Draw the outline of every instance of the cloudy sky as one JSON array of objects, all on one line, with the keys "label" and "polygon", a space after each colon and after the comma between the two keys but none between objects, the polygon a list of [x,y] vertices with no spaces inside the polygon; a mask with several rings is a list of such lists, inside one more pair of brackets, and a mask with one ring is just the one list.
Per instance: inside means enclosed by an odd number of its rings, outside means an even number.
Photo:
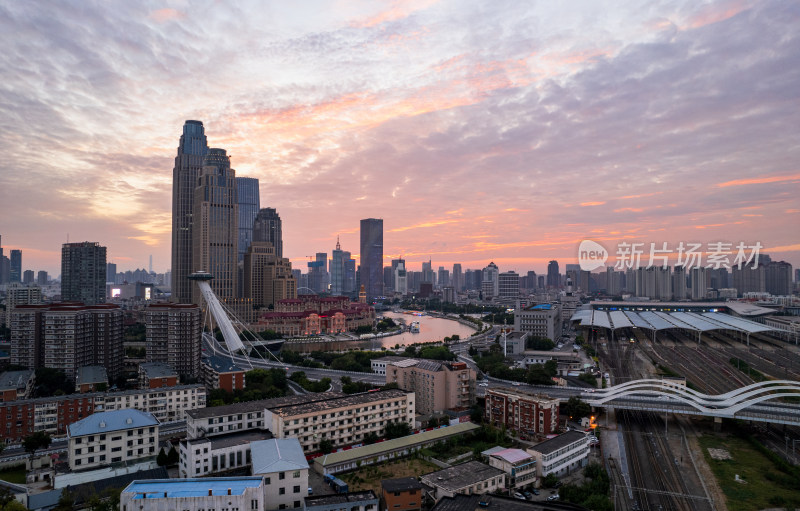
[{"label": "cloudy sky", "polygon": [[543,271],[549,259],[575,263],[579,241],[593,238],[613,251],[619,241],[761,243],[772,256],[800,267],[800,3],[793,1],[503,2],[453,0],[276,2],[59,2],[0,0],[0,140],[3,150],[0,178],[0,233],[5,250],[23,249],[23,268],[60,273],[60,245],[66,241],[100,241],[120,270],[144,267],[152,253],[156,272],[168,270],[171,246],[171,175],[183,120],[203,120],[211,146],[227,148],[238,175],[260,178],[262,207],[276,207],[283,219],[285,255],[304,268],[307,255],[332,250],[339,234],[343,249],[358,253],[358,220],[369,217],[384,218],[385,259],[404,255],[413,270],[430,257],[435,267],[460,262],[467,268],[483,267],[492,259],[503,270]]}]

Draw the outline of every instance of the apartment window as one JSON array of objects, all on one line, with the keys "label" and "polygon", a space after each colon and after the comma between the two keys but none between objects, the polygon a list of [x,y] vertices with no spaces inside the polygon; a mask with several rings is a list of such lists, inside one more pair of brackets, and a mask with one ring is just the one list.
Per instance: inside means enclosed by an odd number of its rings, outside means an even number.
[{"label": "apartment window", "polygon": [[281,487],[280,489],[279,487],[279,495],[284,495],[285,493],[285,488]]},{"label": "apartment window", "polygon": [[300,493],[300,487],[301,486],[297,485],[293,487],[293,493]]},{"label": "apartment window", "polygon": [[300,471],[298,470],[293,472],[293,478],[299,478],[300,476]]},{"label": "apartment window", "polygon": [[285,472],[280,472],[279,475],[279,480],[284,480],[285,478]]}]

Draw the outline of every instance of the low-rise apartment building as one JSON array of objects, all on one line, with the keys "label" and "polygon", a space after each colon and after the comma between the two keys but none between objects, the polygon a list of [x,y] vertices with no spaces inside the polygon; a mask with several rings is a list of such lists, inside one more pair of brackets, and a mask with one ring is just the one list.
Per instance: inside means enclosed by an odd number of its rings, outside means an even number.
[{"label": "low-rise apartment building", "polygon": [[250,467],[252,462],[251,455],[251,443],[272,438],[271,433],[259,431],[243,431],[220,436],[204,437],[181,441],[179,445],[179,477],[184,478],[215,476],[220,476],[232,471]]},{"label": "low-rise apartment building", "polygon": [[462,362],[446,362],[422,359],[406,359],[399,361],[392,362],[386,366],[386,383],[397,383],[401,389],[414,392],[416,396],[416,412],[425,415],[444,412],[446,410],[461,408],[469,408],[475,401],[475,382],[476,374],[474,370]]},{"label": "low-rise apartment building", "polygon": [[420,511],[422,506],[422,495],[423,491],[422,484],[418,481],[416,477],[403,477],[405,478],[387,479],[381,480],[381,509],[385,510],[400,511]]},{"label": "low-rise apartment building", "polygon": [[426,487],[430,488],[429,494],[436,502],[445,497],[452,497],[457,494],[467,495],[492,493],[499,489],[505,488],[505,476],[504,471],[477,461],[470,461],[421,476],[420,480]]},{"label": "low-rise apartment building", "polygon": [[151,389],[177,386],[179,382],[179,378],[177,372],[166,363],[158,362],[139,363],[139,370],[138,374],[139,384],[139,388],[144,389]]},{"label": "low-rise apartment building", "polygon": [[25,399],[29,397],[33,390],[35,378],[35,372],[32,370],[19,370],[17,371],[7,371],[0,374],[0,402],[4,402],[14,401],[20,399]]},{"label": "low-rise apartment building", "polygon": [[203,380],[208,388],[217,389],[221,388],[231,393],[235,390],[240,390],[245,388],[245,370],[237,365],[230,358],[217,355],[203,358],[201,366],[201,372]]},{"label": "low-rise apartment building", "polygon": [[273,439],[254,442],[251,447],[252,453],[252,474],[263,477],[268,510],[279,509],[297,509],[303,507],[303,500],[307,494],[309,466],[299,442],[294,438],[288,439]]},{"label": "low-rise apartment building", "polygon": [[405,422],[413,427],[415,404],[414,393],[393,389],[348,395],[333,393],[311,394],[248,402],[191,411],[187,412],[187,437],[191,439],[203,436],[208,437],[238,431],[255,430],[268,430],[277,438],[297,437],[304,451],[311,452],[319,450],[322,440],[328,440],[335,446],[343,446],[360,442],[370,433],[382,436],[386,425],[391,422]]},{"label": "low-rise apartment building", "polygon": [[108,378],[106,369],[102,366],[94,365],[92,366],[83,366],[78,369],[75,388],[76,391],[82,393],[102,392],[108,389]]},{"label": "low-rise apartment building", "polygon": [[506,474],[506,481],[509,488],[518,489],[535,486],[536,480],[536,460],[529,452],[519,449],[495,447],[482,453],[488,460],[490,466],[503,470]]},{"label": "low-rise apartment building", "polygon": [[161,389],[155,389],[89,393],[20,400],[0,404],[0,429],[3,433],[1,438],[8,443],[18,443],[36,431],[44,431],[54,436],[67,435],[67,426],[96,412],[132,408],[151,413],[161,422],[184,420],[186,416],[186,411],[206,407],[206,388],[202,385],[186,385]]},{"label": "low-rise apartment building", "polygon": [[578,431],[569,431],[531,447],[527,450],[535,458],[540,478],[552,473],[560,477],[588,464],[589,444],[585,433]]},{"label": "low-rise apartment building", "polygon": [[134,481],[120,493],[120,511],[206,510],[233,510],[246,511],[266,509],[266,497],[264,489],[264,481],[262,477],[234,477],[228,478],[178,479],[161,479]]},{"label": "low-rise apartment building", "polygon": [[152,414],[133,409],[125,409],[115,411],[95,413],[70,425],[68,429],[68,441],[69,465],[71,470],[91,469],[116,463],[130,462],[156,456],[156,449],[159,439],[158,433],[159,423]]},{"label": "low-rise apartment building", "polygon": [[505,426],[522,436],[541,437],[554,433],[557,429],[559,409],[559,400],[547,396],[531,394],[526,392],[503,389],[490,389],[486,391],[485,420],[498,427]]}]

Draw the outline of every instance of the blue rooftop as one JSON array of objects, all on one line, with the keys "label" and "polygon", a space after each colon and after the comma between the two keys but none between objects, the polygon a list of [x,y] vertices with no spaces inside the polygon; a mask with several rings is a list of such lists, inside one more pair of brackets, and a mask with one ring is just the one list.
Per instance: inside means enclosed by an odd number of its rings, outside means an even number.
[{"label": "blue rooftop", "polygon": [[158,425],[158,421],[152,414],[135,409],[130,408],[111,411],[95,413],[68,426],[68,432],[70,437],[98,434],[134,428],[148,427]]},{"label": "blue rooftop", "polygon": [[552,306],[551,304],[540,304],[538,305],[532,306],[527,309],[529,310],[551,310]]},{"label": "blue rooftop", "polygon": [[250,443],[252,462],[252,474],[265,474],[277,472],[300,470],[309,468],[309,466],[299,442],[296,438],[289,438],[285,439],[275,439],[259,441]]},{"label": "blue rooftop", "polygon": [[124,489],[122,493],[134,493],[134,499],[166,498],[170,498],[207,497],[210,490],[213,496],[226,496],[229,488],[232,495],[241,495],[249,488],[260,488],[264,480],[260,477],[232,477],[230,478],[167,479],[134,481]]},{"label": "blue rooftop", "polygon": [[217,355],[204,358],[203,362],[208,365],[214,370],[219,373],[238,372],[244,370],[237,366],[229,357],[217,356]]}]

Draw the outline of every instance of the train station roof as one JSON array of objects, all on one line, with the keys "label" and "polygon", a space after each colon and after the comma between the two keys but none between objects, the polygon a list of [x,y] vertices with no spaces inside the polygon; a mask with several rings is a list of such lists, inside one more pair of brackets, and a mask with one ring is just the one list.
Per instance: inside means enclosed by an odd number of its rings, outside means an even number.
[{"label": "train station roof", "polygon": [[640,328],[652,330],[678,329],[699,331],[722,330],[733,330],[748,333],[756,333],[776,330],[760,323],[718,312],[697,313],[693,312],[629,311],[621,311],[581,310],[572,315],[571,321],[579,321],[581,326],[598,327],[613,330],[625,328]]}]

